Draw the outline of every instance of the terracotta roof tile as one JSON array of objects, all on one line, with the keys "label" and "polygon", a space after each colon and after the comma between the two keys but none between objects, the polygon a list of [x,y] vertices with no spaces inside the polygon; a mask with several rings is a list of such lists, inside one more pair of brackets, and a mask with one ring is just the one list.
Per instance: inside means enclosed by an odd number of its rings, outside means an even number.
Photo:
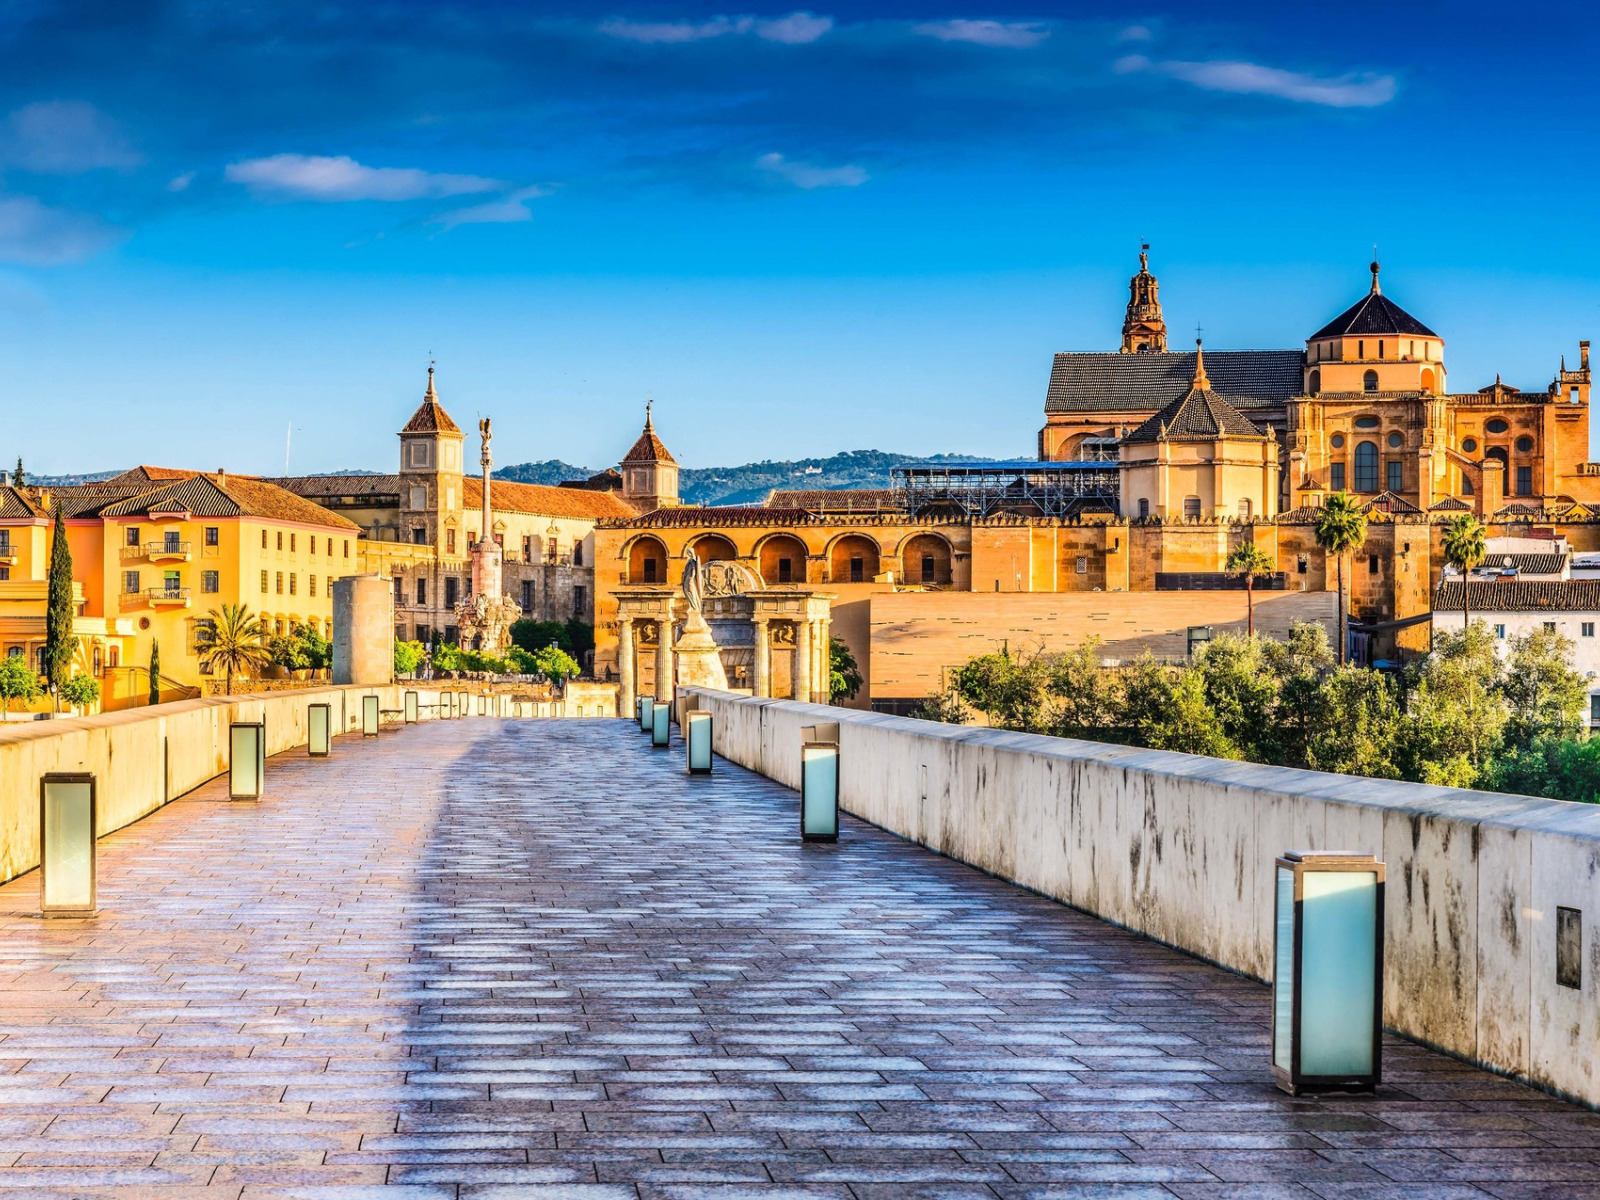
[{"label": "terracotta roof tile", "polygon": [[622,462],[656,462],[675,463],[675,460],[655,433],[649,415],[645,427],[639,438],[624,457]]},{"label": "terracotta roof tile", "polygon": [[175,508],[200,516],[221,517],[252,516],[359,532],[358,525],[306,499],[266,481],[248,477],[196,474],[177,482],[141,492],[131,497],[105,505],[99,509],[99,516],[108,517],[138,515]]},{"label": "terracotta roof tile", "polygon": [[462,432],[439,403],[434,386],[434,368],[429,366],[427,389],[422,403],[400,433],[447,433],[458,434]]},{"label": "terracotta roof tile", "polygon": [[10,486],[0,486],[0,519],[34,519],[45,514],[26,490]]},{"label": "terracotta roof tile", "polygon": [[898,510],[903,507],[892,489],[852,489],[772,490],[766,499],[766,507],[786,509],[795,508],[828,513],[861,511]]},{"label": "terracotta roof tile", "polygon": [[[518,512],[544,516],[590,519],[636,517],[638,512],[613,492],[493,480],[491,491],[491,504],[496,511]],[[468,476],[463,480],[463,507],[469,511],[482,508],[482,484],[480,479]]]},{"label": "terracotta roof tile", "polygon": [[[1494,582],[1473,581],[1470,585],[1471,612],[1476,613],[1503,612],[1585,612],[1600,611],[1600,580],[1535,581],[1506,579]],[[1435,611],[1462,611],[1464,585],[1459,580],[1442,582],[1436,592],[1433,606]]]},{"label": "terracotta roof tile", "polygon": [[1160,440],[1179,441],[1208,441],[1220,437],[1264,438],[1266,434],[1220,395],[1209,389],[1191,387],[1188,392],[1149,418],[1122,441],[1129,443],[1146,443]]},{"label": "terracotta roof tile", "polygon": [[324,497],[387,497],[397,502],[401,485],[401,477],[397,474],[376,474],[372,475],[322,475],[268,478],[264,481],[309,499]]}]

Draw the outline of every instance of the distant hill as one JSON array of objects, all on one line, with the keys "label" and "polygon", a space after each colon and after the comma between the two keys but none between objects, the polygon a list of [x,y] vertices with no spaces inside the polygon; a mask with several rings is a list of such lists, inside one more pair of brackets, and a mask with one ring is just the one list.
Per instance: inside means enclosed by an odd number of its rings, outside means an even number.
[{"label": "distant hill", "polygon": [[[88,473],[46,476],[26,475],[27,482],[32,486],[51,487],[72,486],[105,480],[121,474],[123,470],[111,470]],[[7,482],[11,478],[7,472]]]},{"label": "distant hill", "polygon": [[[874,450],[843,452],[830,457],[780,461],[770,460],[733,467],[686,469],[680,470],[680,496],[687,502],[709,505],[740,505],[761,503],[772,489],[851,489],[888,487],[892,467],[962,461],[991,461],[970,456],[949,454],[921,457]],[[596,471],[556,460],[508,466],[495,472],[495,477],[512,481],[551,485],[592,476]]]}]

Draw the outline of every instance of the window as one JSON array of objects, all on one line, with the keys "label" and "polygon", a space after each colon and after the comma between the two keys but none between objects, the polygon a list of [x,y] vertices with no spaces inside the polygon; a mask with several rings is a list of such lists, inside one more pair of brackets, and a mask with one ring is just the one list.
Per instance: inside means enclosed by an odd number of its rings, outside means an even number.
[{"label": "window", "polygon": [[289,536],[289,549],[291,553],[296,552],[297,536],[294,532],[291,532]]},{"label": "window", "polygon": [[1345,445],[1346,440],[1344,434],[1334,434],[1330,440],[1330,445],[1335,449],[1342,449]]},{"label": "window", "polygon": [[778,560],[778,580],[780,583],[792,581],[792,559],[788,557],[783,557]]},{"label": "window", "polygon": [[412,527],[412,544],[425,545],[427,541],[426,534],[426,529],[423,527]]},{"label": "window", "polygon": [[140,543],[140,531],[138,527],[134,526],[128,526],[125,531],[125,544],[132,547],[137,547]]},{"label": "window", "polygon": [[1146,498],[1141,498],[1138,503],[1138,514],[1141,519],[1149,518],[1149,500]]},{"label": "window", "polygon": [[1474,494],[1474,489],[1471,479],[1463,473],[1461,480],[1461,494],[1470,496]]},{"label": "window", "polygon": [[1342,462],[1330,464],[1330,490],[1341,493],[1346,487],[1346,465]]},{"label": "window", "polygon": [[204,545],[210,547],[215,547],[219,545],[219,527],[211,526],[204,527]]},{"label": "window", "polygon": [[393,589],[393,601],[396,606],[400,606],[404,604],[403,579],[397,576],[392,579]]},{"label": "window", "polygon": [[1546,632],[1552,633],[1556,632],[1556,622],[1552,621],[1543,622],[1543,627]]},{"label": "window", "polygon": [[1529,496],[1533,493],[1532,466],[1519,465],[1515,468],[1516,476],[1516,494],[1520,496]]},{"label": "window", "polygon": [[1461,447],[1464,453],[1474,453],[1477,449],[1477,440],[1471,437],[1467,437],[1462,440]]},{"label": "window", "polygon": [[138,593],[141,589],[141,581],[140,572],[136,570],[124,571],[124,585],[123,589],[125,594],[131,594]]},{"label": "window", "polygon": [[289,575],[289,595],[295,595],[297,591],[297,578],[296,573],[292,572]]},{"label": "window", "polygon": [[573,610],[575,615],[580,616],[586,615],[588,607],[587,588],[582,585],[576,585],[573,590]]},{"label": "window", "polygon": [[1399,461],[1388,461],[1386,465],[1386,490],[1397,493],[1403,490],[1403,463]]},{"label": "window", "polygon": [[524,562],[533,562],[532,536],[525,535],[522,539],[522,552]]},{"label": "window", "polygon": [[314,574],[308,574],[308,595],[314,597],[317,595],[317,576]]},{"label": "window", "polygon": [[1308,573],[1308,555],[1301,554],[1297,556],[1296,569],[1297,574],[1304,575]]},{"label": "window", "polygon": [[1516,439],[1515,446],[1516,450],[1523,453],[1530,453],[1534,448],[1534,443],[1532,438],[1528,436],[1523,436]]},{"label": "window", "polygon": [[178,552],[181,545],[179,531],[171,530],[173,531],[164,531],[163,540],[163,549],[169,552]]},{"label": "window", "polygon": [[1379,428],[1381,423],[1379,418],[1371,415],[1355,418],[1353,423],[1356,428],[1367,430]]},{"label": "window", "polygon": [[173,570],[164,571],[163,582],[163,591],[169,595],[176,595],[182,591],[180,572]]},{"label": "window", "polygon": [[573,566],[583,566],[583,545],[582,541],[575,541],[573,547]]},{"label": "window", "polygon": [[261,547],[264,551],[269,548],[269,537],[267,529],[262,529],[261,534]]},{"label": "window", "polygon": [[1363,376],[1363,390],[1366,392],[1376,392],[1378,389],[1379,378],[1377,372],[1373,370],[1367,370]]},{"label": "window", "polygon": [[260,590],[263,595],[268,594],[269,590],[269,574],[267,570],[261,570],[260,575]]},{"label": "window", "polygon": [[1377,357],[1381,360],[1385,357],[1385,341],[1380,338],[1378,345],[1378,353]]},{"label": "window", "polygon": [[1251,520],[1253,510],[1252,503],[1247,497],[1238,501],[1237,510],[1238,519],[1243,522],[1247,522]]},{"label": "window", "polygon": [[417,440],[411,442],[409,446],[411,465],[415,467],[426,467],[428,463],[428,445],[425,441]]},{"label": "window", "polygon": [[1365,358],[1365,345],[1364,340],[1358,340],[1358,358]]},{"label": "window", "polygon": [[1600,724],[1600,694],[1591,694],[1590,701],[1590,722],[1596,724]]},{"label": "window", "polygon": [[459,594],[459,579],[454,576],[447,576],[445,580],[445,606],[452,609],[457,605]]},{"label": "window", "polygon": [[850,559],[850,582],[864,582],[864,558],[857,556]]},{"label": "window", "polygon": [[219,592],[220,579],[219,572],[214,570],[202,571],[202,592],[206,594],[215,594]]},{"label": "window", "polygon": [[1580,626],[1581,636],[1586,637],[1594,637],[1595,622],[1582,622]]},{"label": "window", "polygon": [[284,572],[277,572],[275,581],[277,594],[282,594],[284,590]]},{"label": "window", "polygon": [[0,529],[0,556],[7,556],[11,554],[11,543],[9,530]]},{"label": "window", "polygon": [[643,563],[644,582],[649,583],[657,582],[657,560],[653,558],[646,558]]},{"label": "window", "polygon": [[427,492],[425,487],[411,487],[409,491],[409,507],[413,510],[424,510],[427,506]]},{"label": "window", "polygon": [[348,539],[343,539],[343,555],[347,560],[349,557],[349,552],[350,544]]},{"label": "window", "polygon": [[533,604],[533,588],[531,580],[523,580],[521,586],[521,606],[525,614],[532,611]]},{"label": "window", "polygon": [[456,551],[456,532],[453,528],[446,531],[446,552],[453,555]]},{"label": "window", "polygon": [[1362,441],[1355,446],[1354,487],[1355,492],[1374,492],[1378,490],[1378,450],[1376,444],[1370,441]]},{"label": "window", "polygon": [[0,565],[0,581],[10,581],[10,569],[9,565]]},{"label": "window", "polygon": [[1185,497],[1183,504],[1183,509],[1185,518],[1197,518],[1201,516],[1201,501],[1199,497],[1195,496]]},{"label": "window", "polygon": [[1390,433],[1386,439],[1387,445],[1391,448],[1400,448],[1404,442],[1404,436],[1400,432],[1396,431]]},{"label": "window", "polygon": [[1494,632],[1497,639],[1504,639],[1506,636],[1506,626],[1503,624],[1496,624],[1494,627]]},{"label": "window", "polygon": [[284,540],[283,533],[281,530],[276,533],[276,549],[281,552],[284,547]]},{"label": "window", "polygon": [[1087,556],[1077,556],[1075,563],[1075,573],[1080,574],[1088,574],[1088,560]]},{"label": "window", "polygon": [[416,582],[416,605],[420,607],[426,606],[426,579],[420,578]]},{"label": "window", "polygon": [[1509,427],[1506,421],[1499,418],[1489,420],[1485,427],[1487,433],[1494,434],[1499,434],[1507,432]]},{"label": "window", "polygon": [[431,644],[432,636],[431,626],[425,624],[419,623],[416,628],[416,639],[426,645]]}]

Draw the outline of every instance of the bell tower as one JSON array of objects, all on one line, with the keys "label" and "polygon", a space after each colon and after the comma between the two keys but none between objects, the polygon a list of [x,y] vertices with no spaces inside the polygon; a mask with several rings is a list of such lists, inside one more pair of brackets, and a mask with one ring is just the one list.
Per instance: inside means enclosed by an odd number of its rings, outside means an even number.
[{"label": "bell tower", "polygon": [[1150,353],[1167,351],[1167,331],[1158,296],[1159,282],[1148,270],[1149,243],[1144,243],[1139,256],[1140,270],[1130,278],[1130,297],[1123,326],[1121,353]]},{"label": "bell tower", "polygon": [[430,364],[424,400],[399,434],[401,443],[400,482],[400,540],[433,546],[442,552],[458,526],[463,500],[463,433],[440,404],[434,385],[434,369]]},{"label": "bell tower", "polygon": [[623,479],[622,498],[641,512],[651,512],[657,509],[678,506],[678,464],[654,431],[651,415],[652,402],[647,405],[646,423],[640,436],[621,462]]}]

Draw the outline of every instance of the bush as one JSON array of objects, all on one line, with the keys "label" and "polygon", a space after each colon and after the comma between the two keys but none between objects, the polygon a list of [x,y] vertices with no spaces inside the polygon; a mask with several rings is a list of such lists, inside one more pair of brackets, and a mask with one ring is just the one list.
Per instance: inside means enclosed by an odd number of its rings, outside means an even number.
[{"label": "bush", "polygon": [[560,686],[568,679],[579,674],[581,669],[578,663],[566,652],[555,646],[549,646],[533,656],[536,670],[547,677],[555,685]]},{"label": "bush", "polygon": [[21,655],[10,655],[0,659],[0,699],[9,711],[13,701],[30,701],[41,695],[42,689],[39,677]]},{"label": "bush", "polygon": [[508,674],[511,670],[511,664],[505,659],[480,651],[463,649],[458,651],[461,669],[474,672],[497,674]]},{"label": "bush", "polygon": [[412,675],[418,670],[424,658],[424,648],[420,642],[412,641],[401,641],[397,639],[394,644],[394,671],[400,675]]},{"label": "bush", "polygon": [[87,708],[97,703],[101,695],[101,684],[91,676],[82,673],[72,675],[60,685],[59,694],[62,701],[73,707]]},{"label": "bush", "polygon": [[432,660],[433,667],[439,671],[455,671],[461,669],[461,652],[457,644],[440,642],[433,651]]}]

